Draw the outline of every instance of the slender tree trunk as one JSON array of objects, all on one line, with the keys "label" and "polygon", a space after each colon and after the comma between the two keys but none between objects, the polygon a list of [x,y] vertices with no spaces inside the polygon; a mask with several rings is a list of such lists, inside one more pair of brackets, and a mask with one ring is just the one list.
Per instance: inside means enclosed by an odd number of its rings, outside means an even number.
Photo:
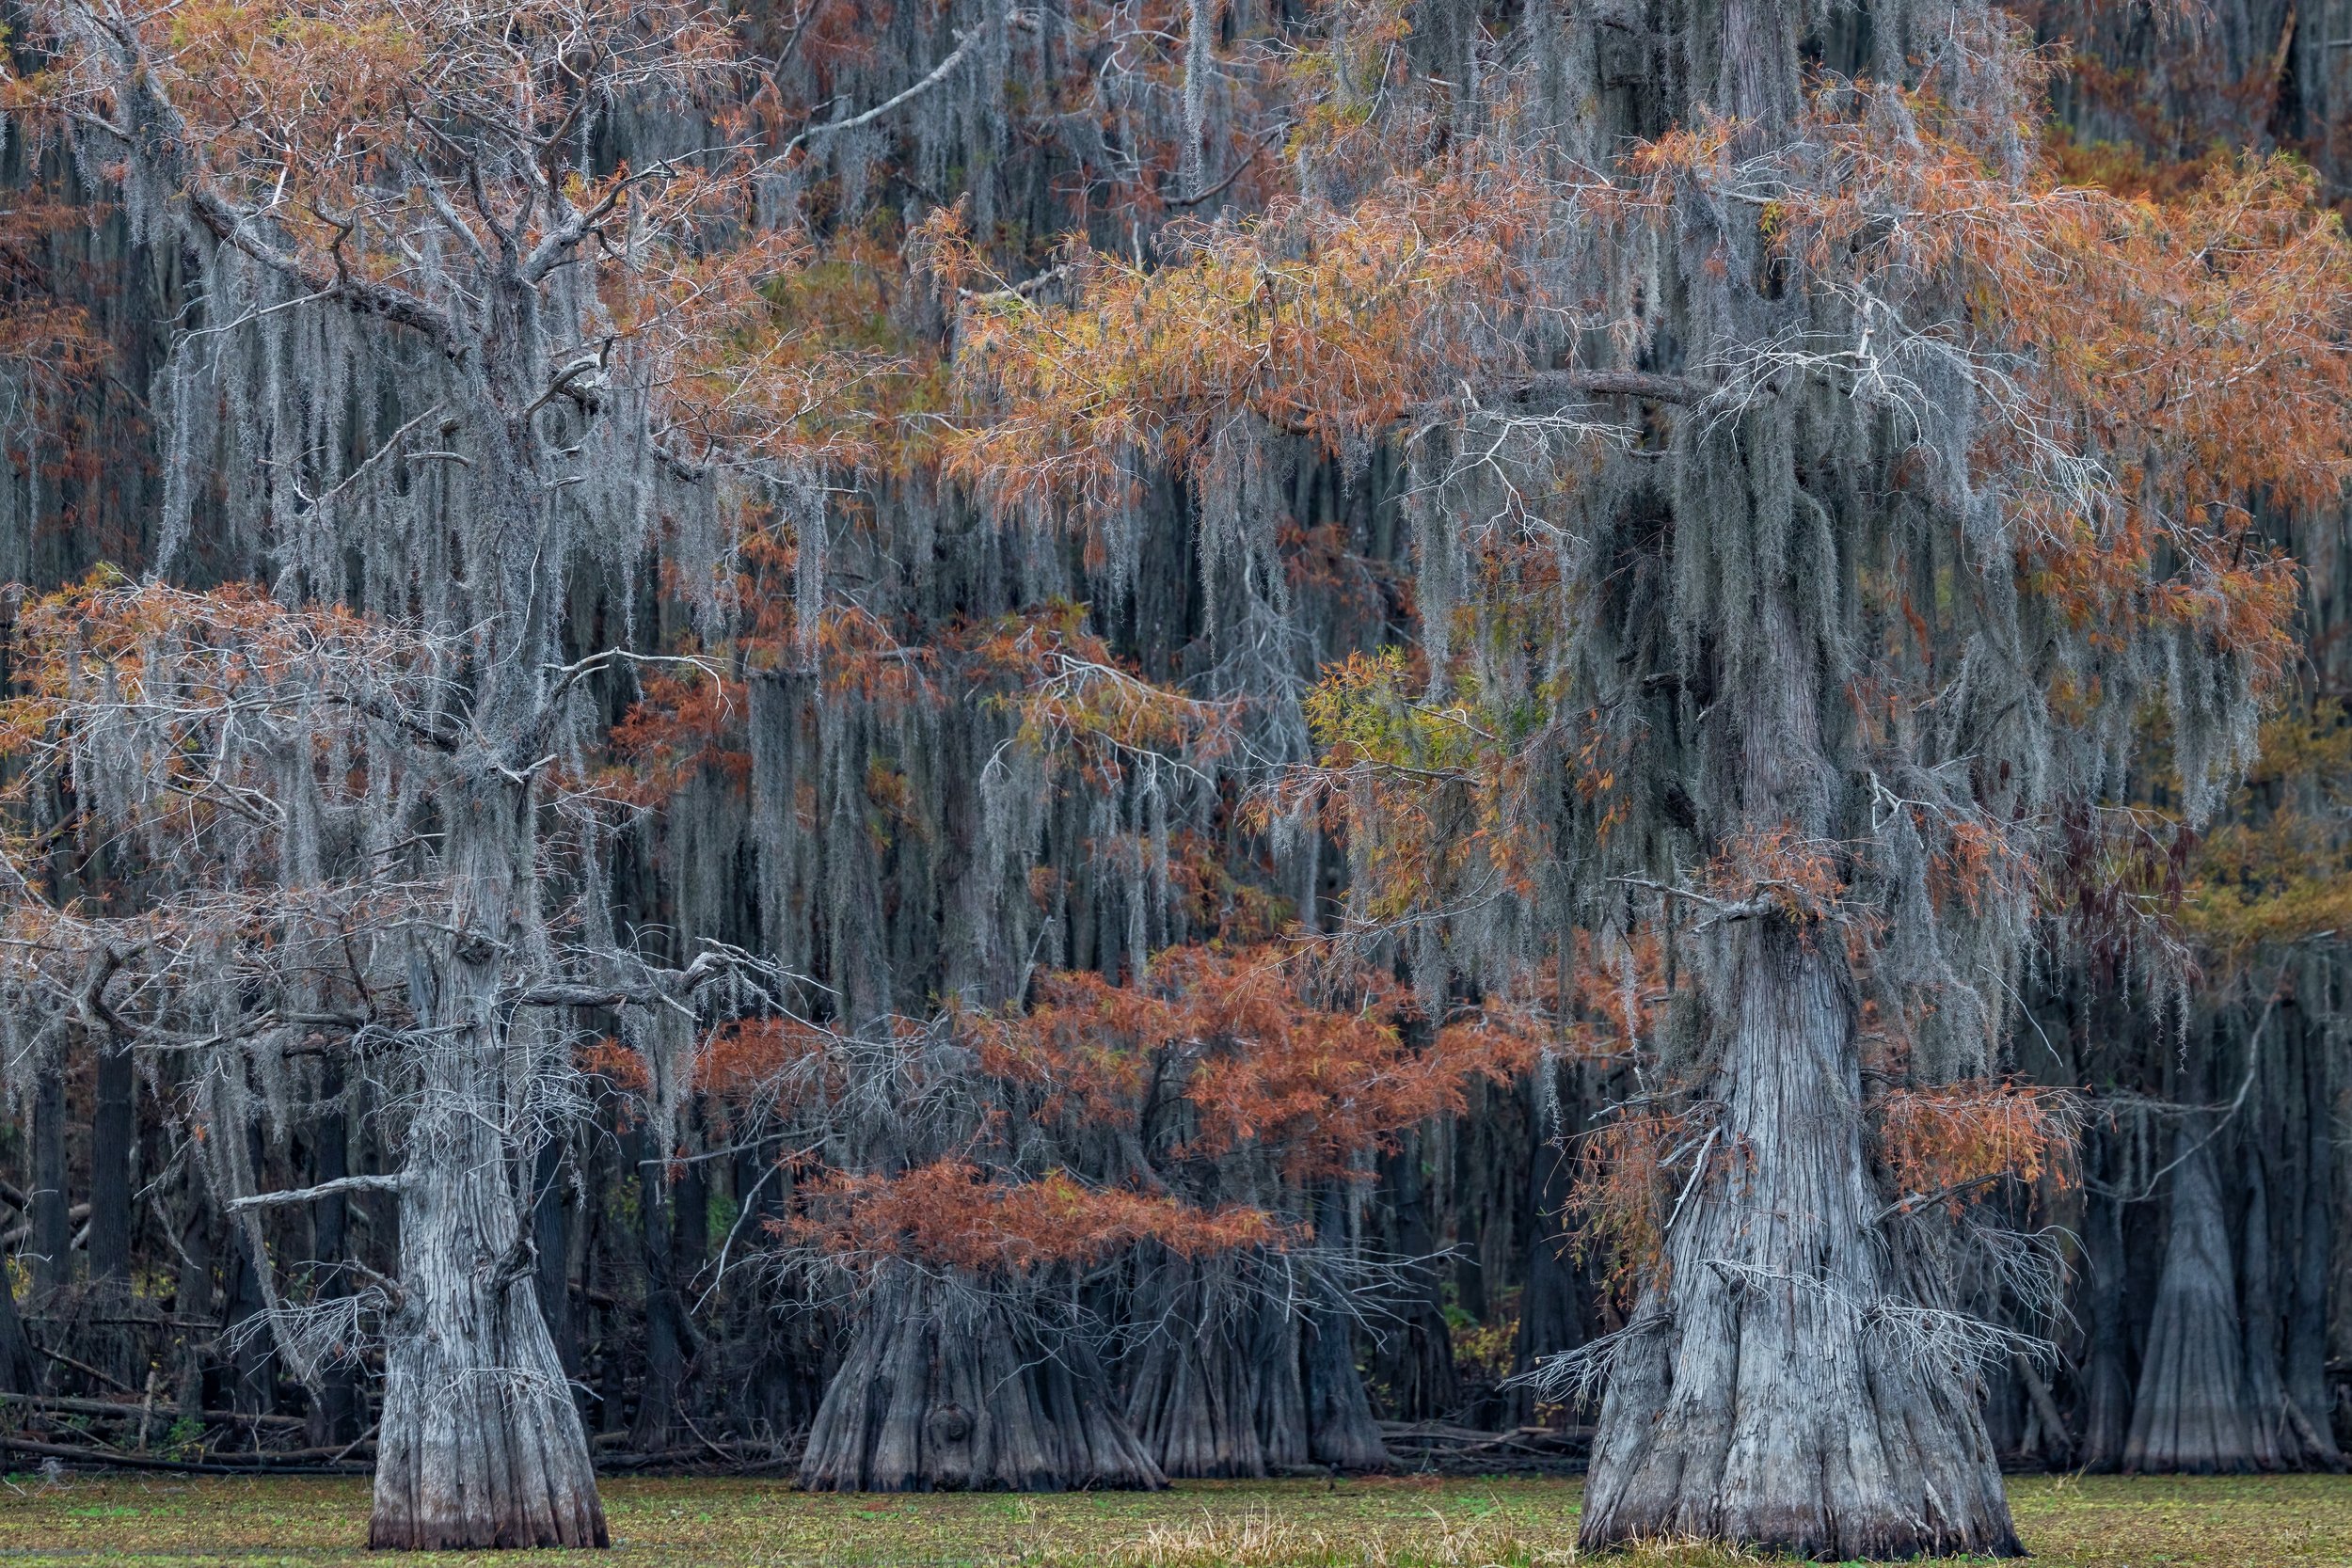
[{"label": "slender tree trunk", "polygon": [[571,1300],[570,1254],[573,1208],[568,1182],[571,1168],[567,1139],[550,1138],[540,1149],[533,1180],[532,1228],[537,1259],[535,1283],[543,1317],[567,1376],[578,1378],[581,1369],[579,1336]]},{"label": "slender tree trunk", "polygon": [[638,1164],[641,1250],[645,1279],[644,1310],[645,1368],[629,1445],[640,1452],[658,1452],[670,1447],[686,1374],[688,1327],[676,1283],[675,1207],[692,1195],[686,1192],[688,1180],[671,1181],[663,1150],[640,1137]]},{"label": "slender tree trunk", "polygon": [[1905,1342],[1889,1316],[1885,1252],[1870,1227],[1880,1204],[1865,1171],[1854,1012],[1836,940],[1769,917],[1744,925],[1732,956],[1737,1018],[1712,1093],[1724,1106],[1723,1165],[1702,1183],[1668,1241],[1668,1275],[1649,1287],[1629,1328],[1603,1404],[1585,1498],[1582,1538],[1588,1549],[1665,1536],[1701,1536],[1817,1557],[1876,1559],[1954,1553],[2019,1556],[1991,1441],[1963,1377]]},{"label": "slender tree trunk", "polygon": [[[348,1222],[350,1198],[339,1193],[321,1199],[311,1207],[312,1256],[324,1270],[318,1295],[333,1300],[350,1295]],[[313,1180],[323,1185],[349,1175],[348,1131],[342,1101],[342,1077],[341,1067],[330,1058],[323,1072],[323,1104],[311,1140]],[[321,1399],[312,1411],[311,1437],[317,1447],[348,1442],[359,1434],[357,1369],[346,1360],[326,1368],[321,1382]]]},{"label": "slender tree trunk", "polygon": [[90,1164],[90,1210],[87,1245],[91,1281],[119,1295],[127,1291],[131,1270],[131,1161],[136,1138],[135,1069],[128,1047],[110,1041],[97,1051]]},{"label": "slender tree trunk", "polygon": [[[270,1331],[263,1318],[265,1306],[260,1272],[268,1262],[250,1254],[250,1238],[245,1227],[232,1223],[229,1227],[231,1249],[229,1261],[225,1337],[230,1345],[229,1407],[246,1416],[276,1413],[278,1362]],[[246,1432],[256,1449],[260,1447],[258,1427]]]},{"label": "slender tree trunk", "polygon": [[[1515,1354],[1516,1367],[1523,1372],[1539,1359],[1577,1348],[1585,1338],[1583,1290],[1566,1214],[1571,1184],[1569,1156],[1562,1142],[1568,1129],[1542,1126],[1542,1096],[1537,1094],[1527,1189],[1529,1253]],[[1516,1390],[1515,1416],[1523,1422],[1534,1418],[1535,1392],[1523,1386]]]},{"label": "slender tree trunk", "polygon": [[2125,1311],[2125,1259],[2120,1202],[2095,1193],[2087,1203],[2085,1241],[2089,1303],[2085,1351],[2083,1465],[2088,1470],[2108,1472],[2122,1465],[2132,1415],[2132,1389],[2126,1361],[2128,1325]]},{"label": "slender tree trunk", "polygon": [[2127,1472],[2245,1472],[2256,1466],[2256,1446],[2249,1417],[2237,1301],[2226,1221],[2211,1148],[2198,1123],[2190,1122],[2178,1134],[2171,1190],[2169,1233],[2124,1457]]},{"label": "slender tree trunk", "polygon": [[[90,1207],[87,1245],[91,1290],[90,1309],[94,1318],[121,1320],[131,1307],[132,1162],[136,1150],[135,1069],[130,1050],[110,1037],[97,1049],[90,1148]],[[90,1338],[96,1362],[128,1386],[139,1387],[146,1371],[137,1331],[123,1322],[94,1323]]]},{"label": "slender tree trunk", "polygon": [[35,1089],[32,1120],[32,1177],[29,1245],[35,1288],[45,1294],[62,1290],[70,1281],[71,1229],[67,1183],[65,1065],[59,1061],[42,1069]]},{"label": "slender tree trunk", "polygon": [[1423,1139],[1416,1134],[1382,1162],[1382,1189],[1389,1200],[1393,1217],[1396,1252],[1416,1266],[1411,1291],[1389,1334],[1388,1379],[1398,1418],[1416,1421],[1441,1418],[1453,1413],[1462,1395],[1454,1359],[1451,1331],[1439,1288],[1438,1250],[1422,1171]]},{"label": "slender tree trunk", "polygon": [[2328,1283],[2333,1268],[2333,1148],[2325,1035],[2298,1012],[2303,1061],[2302,1150],[2294,1285],[2287,1327],[2284,1375],[2287,1396],[2310,1434],[2303,1439],[2309,1460],[2325,1468],[2340,1471],[2346,1463],[2333,1433],[2333,1397],[2327,1371]]},{"label": "slender tree trunk", "polygon": [[[207,1322],[216,1308],[211,1215],[200,1160],[191,1158],[184,1163],[183,1207],[179,1218],[181,1267],[175,1291],[175,1312],[184,1324]],[[178,1335],[179,1356],[177,1400],[183,1409],[200,1409],[215,1402],[207,1400],[205,1358],[201,1347],[209,1336],[184,1326]]]},{"label": "slender tree trunk", "polygon": [[1165,1478],[1123,1418],[1093,1357],[1076,1335],[1029,1327],[1030,1313],[1011,1311],[991,1299],[982,1287],[895,1263],[883,1265],[863,1297],[852,1342],[818,1409],[798,1479],[805,1490],[897,1492],[941,1490],[1056,1491],[1073,1488],[1158,1489]]}]

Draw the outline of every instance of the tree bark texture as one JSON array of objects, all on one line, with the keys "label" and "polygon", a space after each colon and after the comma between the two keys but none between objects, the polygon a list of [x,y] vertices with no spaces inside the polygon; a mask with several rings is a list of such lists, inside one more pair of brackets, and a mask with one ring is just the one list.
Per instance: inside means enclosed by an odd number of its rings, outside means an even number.
[{"label": "tree bark texture", "polygon": [[1125,1420],[1100,1368],[1075,1334],[1057,1334],[988,1297],[973,1285],[894,1262],[882,1266],[863,1302],[850,1344],[818,1412],[798,1477],[802,1488],[814,1491],[1059,1490],[1085,1488],[1158,1489],[1164,1475]]},{"label": "tree bark texture", "polygon": [[43,1069],[32,1099],[32,1176],[29,1252],[36,1289],[46,1294],[63,1290],[70,1280],[71,1228],[67,1185],[66,1103],[63,1063]]},{"label": "tree bark texture", "polygon": [[423,1036],[418,1109],[407,1133],[400,1213],[402,1298],[389,1324],[370,1544],[410,1550],[607,1545],[609,1542],[585,1436],[562,1363],[540,1313],[531,1240],[503,1130],[510,1124],[507,1024],[501,991],[503,944],[526,930],[533,863],[530,786],[483,781],[450,804],[452,853],[457,875],[456,934],[414,999],[421,1022],[442,1027]]},{"label": "tree bark texture", "polygon": [[1995,1455],[1971,1389],[1883,1332],[1885,1257],[1869,1226],[1879,1205],[1864,1167],[1859,1069],[1851,1002],[1828,940],[1768,918],[1738,938],[1737,1018],[1715,1092],[1724,1108],[1723,1165],[1708,1176],[1668,1240],[1667,1275],[1648,1288],[1629,1328],[1601,1410],[1581,1531],[1588,1550],[1663,1537],[1700,1536],[1810,1557],[1875,1559],[1933,1554],[2023,1555],[2009,1517]]},{"label": "tree bark texture", "polygon": [[2179,1131],[2171,1175],[2169,1232],[2123,1461],[2127,1472],[2243,1472],[2258,1468],[2261,1453],[2246,1380],[2237,1294],[2227,1222],[2211,1143],[2205,1131],[2193,1121]]}]

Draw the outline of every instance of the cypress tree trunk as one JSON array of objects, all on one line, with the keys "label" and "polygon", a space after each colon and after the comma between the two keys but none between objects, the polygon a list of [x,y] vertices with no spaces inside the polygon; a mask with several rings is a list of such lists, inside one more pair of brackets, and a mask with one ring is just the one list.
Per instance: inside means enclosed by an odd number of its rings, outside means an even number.
[{"label": "cypress tree trunk", "polygon": [[943,1490],[1056,1491],[1075,1488],[1159,1489],[1166,1480],[1124,1419],[1093,1356],[1076,1335],[1028,1326],[1032,1314],[1009,1310],[973,1284],[894,1261],[881,1266],[863,1299],[851,1343],[818,1411],[798,1477],[804,1490],[899,1492]]},{"label": "cypress tree trunk", "polygon": [[2132,1413],[2132,1391],[2126,1365],[2127,1324],[2124,1307],[2125,1266],[2121,1203],[2109,1196],[2093,1194],[2086,1206],[2086,1266],[2089,1276],[2089,1312],[2086,1326],[2084,1433],[2082,1453],[2084,1467],[2094,1472],[2111,1472],[2122,1464]]},{"label": "cypress tree trunk", "polygon": [[[87,1243],[91,1291],[88,1304],[93,1318],[124,1319],[131,1305],[132,1161],[136,1146],[135,1070],[129,1048],[109,1036],[97,1049],[90,1149],[90,1211]],[[97,1363],[125,1386],[138,1387],[146,1373],[135,1329],[125,1323],[94,1323],[90,1338]]]},{"label": "cypress tree trunk", "polygon": [[65,1069],[60,1061],[41,1069],[33,1099],[30,1234],[27,1250],[32,1257],[34,1288],[44,1294],[62,1290],[70,1280],[71,1230],[67,1190]]},{"label": "cypress tree trunk", "polygon": [[[1668,1226],[1661,1273],[1649,1282],[1617,1354],[1596,1432],[1581,1537],[1587,1550],[1664,1536],[1696,1536],[1807,1556],[1873,1558],[1939,1553],[2020,1554],[1968,1359],[1921,1309],[1939,1306],[1881,1224],[1885,1202],[1866,1162],[1856,994],[1843,927],[1762,897],[1707,923],[1704,1053],[1688,1064],[1721,1146]],[[1682,698],[1699,759],[1693,826],[1708,851],[1743,845],[1834,845],[1842,838],[1841,768],[1830,745],[1847,702],[1840,595],[1851,588],[1862,542],[1886,524],[1836,470],[1843,460],[1792,384],[1752,400],[1739,414],[1684,420],[1675,429],[1672,549],[1680,638],[1706,702]],[[1801,135],[1802,52],[1812,8],[1755,0],[1679,7],[1680,48],[1655,51],[1629,115],[1641,134],[1722,116],[1734,159],[1771,157]],[[1756,210],[1694,198],[1677,202],[1673,219],[1673,350],[1691,365],[1735,361],[1761,343],[1793,340],[1817,325],[1816,302],[1771,265]],[[1899,82],[1962,8],[1918,1],[1872,8],[1878,73]]]},{"label": "cypress tree trunk", "polygon": [[1662,1536],[1701,1536],[1825,1558],[1894,1558],[1947,1552],[2017,1557],[1995,1456],[1972,1396],[1956,1376],[1883,1338],[1870,1309],[1887,1295],[1885,1252],[1868,1226],[1880,1204],[1865,1174],[1854,1013],[1840,956],[1828,940],[1774,917],[1749,924],[1735,943],[1737,1018],[1712,1093],[1724,1105],[1724,1146],[1739,1151],[1737,1172],[1706,1183],[1669,1240],[1668,1275],[1646,1291],[1604,1400],[1585,1498],[1582,1538],[1588,1548]]},{"label": "cypress tree trunk", "polygon": [[637,1141],[642,1259],[645,1278],[644,1315],[645,1370],[630,1435],[630,1446],[642,1454],[669,1449],[686,1375],[686,1321],[676,1284],[675,1211],[689,1196],[685,1179],[673,1185],[664,1153],[640,1135]]},{"label": "cypress tree trunk", "polygon": [[2180,1129],[2169,1184],[2171,1196],[2169,1233],[2122,1465],[2128,1472],[2241,1472],[2256,1468],[2258,1451],[2247,1395],[2236,1291],[2224,1211],[2211,1148],[2195,1121]]},{"label": "cypress tree trunk", "polygon": [[[1538,1094],[1533,1120],[1536,1138],[1531,1152],[1527,1189],[1529,1252],[1515,1354],[1516,1369],[1522,1373],[1541,1358],[1575,1349],[1585,1339],[1583,1287],[1566,1222],[1571,1185],[1570,1159],[1563,1143],[1567,1129],[1551,1129],[1554,1138],[1546,1138]],[[1521,1423],[1534,1418],[1535,1390],[1521,1384],[1514,1392],[1514,1415]]]},{"label": "cypress tree trunk", "polygon": [[1354,1320],[1327,1281],[1319,1277],[1311,1288],[1311,1305],[1302,1321],[1303,1384],[1309,1458],[1314,1463],[1352,1473],[1388,1469],[1393,1462],[1373,1412],[1356,1359]]},{"label": "cypress tree trunk", "polygon": [[2276,1469],[2281,1465],[2285,1421],[2285,1393],[2280,1373],[2280,1317],[2276,1288],[2268,1180],[2259,1150],[2250,1139],[2245,1151],[2245,1206],[2242,1224],[2241,1321],[2249,1441],[2255,1465],[2260,1469]]},{"label": "cypress tree trunk", "polygon": [[110,1039],[96,1052],[95,1091],[91,1127],[90,1194],[87,1249],[91,1282],[118,1295],[127,1292],[131,1269],[131,1158],[136,1138],[135,1066],[129,1048]]},{"label": "cypress tree trunk", "polygon": [[[230,1251],[228,1261],[225,1321],[231,1348],[228,1368],[230,1407],[243,1415],[275,1414],[278,1366],[271,1336],[263,1317],[267,1307],[262,1291],[261,1271],[268,1266],[267,1259],[254,1257],[247,1228],[232,1222],[229,1228]],[[258,1425],[241,1433],[257,1451],[261,1446]]]},{"label": "cypress tree trunk", "polygon": [[2333,1397],[2327,1371],[2328,1283],[2332,1269],[2333,1188],[2334,1148],[2331,1140],[2325,1034],[2304,1022],[2301,1184],[2293,1294],[2287,1324],[2284,1375],[2286,1390],[2309,1460],[2329,1470],[2343,1470],[2345,1461],[2333,1433]]},{"label": "cypress tree trunk", "polygon": [[1136,1320],[1148,1327],[1147,1337],[1129,1371],[1128,1420],[1149,1454],[1168,1479],[1264,1478],[1269,1472],[1257,1418],[1262,1376],[1254,1354],[1254,1317],[1242,1298],[1232,1259],[1192,1259],[1167,1254],[1155,1259],[1136,1301]]},{"label": "cypress tree trunk", "polygon": [[[372,1547],[412,1550],[608,1545],[584,1433],[537,1302],[534,1262],[501,1130],[510,1122],[503,986],[506,942],[535,927],[528,909],[533,871],[533,791],[525,780],[482,779],[447,804],[457,932],[413,999],[419,1016],[420,1107],[407,1132],[400,1215],[402,1296],[389,1324],[370,1541]],[[488,734],[526,734],[497,698],[514,699],[510,682],[489,674]],[[512,548],[544,534],[522,531]]]},{"label": "cypress tree trunk", "polygon": [[571,1304],[570,1259],[572,1208],[565,1183],[569,1171],[569,1155],[565,1140],[551,1137],[541,1148],[532,1184],[535,1197],[532,1212],[533,1243],[537,1256],[536,1288],[543,1318],[567,1376],[578,1378],[581,1368],[578,1330]]},{"label": "cypress tree trunk", "polygon": [[[184,1165],[183,1187],[184,1208],[179,1218],[181,1266],[175,1289],[175,1314],[184,1323],[209,1321],[216,1308],[210,1210],[200,1160],[189,1159]],[[206,1398],[206,1366],[199,1333],[183,1329],[178,1338],[177,1401],[183,1409],[199,1409],[214,1402]]]},{"label": "cypress tree trunk", "polygon": [[1382,1163],[1382,1190],[1388,1195],[1392,1213],[1395,1253],[1417,1265],[1411,1292],[1402,1306],[1402,1323],[1391,1328],[1386,1362],[1395,1418],[1410,1421],[1436,1419],[1449,1415],[1460,1402],[1461,1388],[1454,1359],[1451,1331],[1438,1286],[1436,1242],[1422,1170],[1422,1137],[1414,1134]]},{"label": "cypress tree trunk", "polygon": [[[334,1193],[311,1206],[312,1256],[326,1271],[317,1294],[324,1300],[350,1295],[348,1219],[350,1199],[343,1193]],[[341,1098],[343,1083],[341,1066],[329,1058],[322,1073],[322,1108],[311,1140],[313,1181],[322,1185],[349,1175],[348,1128]],[[356,1367],[346,1359],[324,1369],[320,1401],[311,1415],[311,1438],[316,1447],[348,1442],[359,1434],[358,1416],[360,1407]]]}]

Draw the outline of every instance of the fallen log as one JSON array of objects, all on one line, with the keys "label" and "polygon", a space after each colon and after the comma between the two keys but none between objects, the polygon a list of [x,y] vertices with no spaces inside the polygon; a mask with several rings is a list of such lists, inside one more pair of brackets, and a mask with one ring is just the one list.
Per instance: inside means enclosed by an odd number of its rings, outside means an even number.
[{"label": "fallen log", "polygon": [[11,1452],[61,1460],[84,1465],[205,1474],[367,1475],[373,1472],[372,1465],[326,1463],[327,1458],[346,1449],[313,1449],[248,1455],[229,1455],[203,1461],[186,1461],[106,1449],[43,1442],[0,1433],[0,1453]]}]

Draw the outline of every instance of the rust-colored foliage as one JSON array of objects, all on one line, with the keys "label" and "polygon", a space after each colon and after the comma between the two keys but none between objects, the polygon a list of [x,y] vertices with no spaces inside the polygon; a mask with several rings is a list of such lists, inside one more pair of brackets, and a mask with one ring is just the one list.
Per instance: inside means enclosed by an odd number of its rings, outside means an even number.
[{"label": "rust-colored foliage", "polygon": [[1022,1274],[1053,1263],[1094,1263],[1148,1240],[1184,1256],[1286,1243],[1291,1232],[1261,1211],[1238,1206],[1206,1211],[1168,1196],[1085,1185],[1062,1170],[1032,1180],[1003,1179],[965,1161],[950,1158],[892,1176],[827,1175],[802,1187],[803,1209],[771,1224],[778,1237],[853,1264],[898,1257],[977,1272]]},{"label": "rust-colored foliage", "polygon": [[1940,1205],[1955,1215],[1977,1191],[2003,1179],[2032,1184],[2047,1176],[2060,1188],[2074,1184],[2073,1154],[2081,1121],[2078,1104],[2068,1092],[2016,1083],[1892,1089],[1874,1103],[1881,1152],[1906,1208]]}]

